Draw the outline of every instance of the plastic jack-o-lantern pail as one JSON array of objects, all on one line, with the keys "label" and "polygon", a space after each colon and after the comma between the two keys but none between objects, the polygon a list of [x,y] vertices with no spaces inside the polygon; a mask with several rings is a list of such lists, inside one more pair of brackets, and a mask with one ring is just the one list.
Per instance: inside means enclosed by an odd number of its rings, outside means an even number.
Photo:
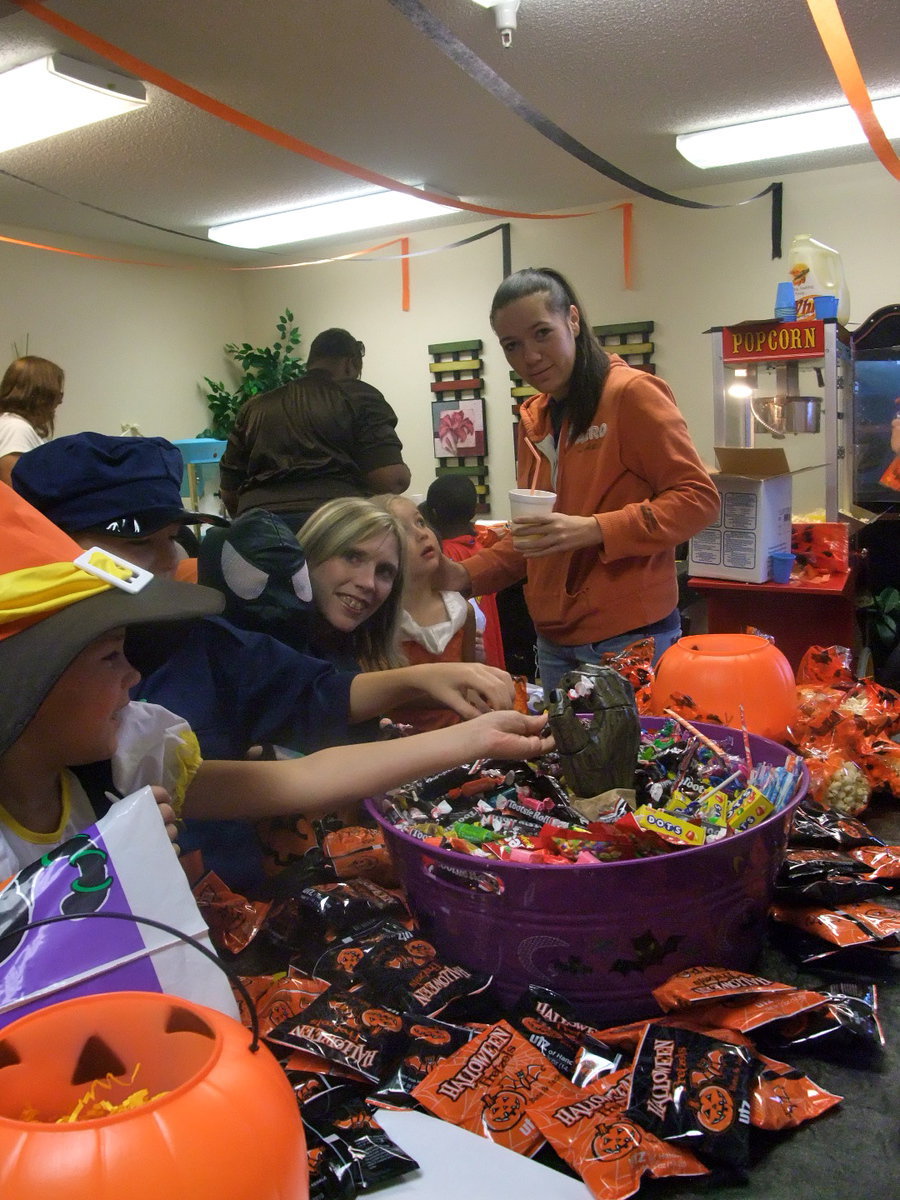
[{"label": "plastic jack-o-lantern pail", "polygon": [[[786,807],[754,828],[702,846],[636,860],[560,866],[499,862],[430,846],[393,826],[382,814],[381,801],[367,800],[368,809],[380,824],[421,929],[446,960],[489,973],[503,1002],[512,1005],[531,983],[549,988],[571,1000],[585,1021],[605,1025],[660,1013],[651,992],[673,973],[696,964],[749,970],[762,946],[776,873],[783,857],[793,811],[806,791],[808,776],[804,766],[798,791]],[[731,754],[744,755],[741,731],[702,723],[697,727]],[[748,735],[753,762],[785,763],[788,749],[769,740]],[[645,716],[642,726],[652,731],[664,722]]]},{"label": "plastic jack-o-lantern pail", "polygon": [[[98,1200],[307,1200],[308,1176],[305,1138],[294,1093],[280,1065],[264,1046],[252,1052],[249,1032],[235,1020],[211,1009],[164,994],[120,991],[77,998],[35,1011],[6,1027],[0,1036],[0,1198],[8,1200]],[[97,1119],[56,1122],[72,1112],[96,1079],[130,1077],[137,1067],[133,1089],[146,1088],[151,1098],[147,1103]]]},{"label": "plastic jack-o-lantern pail", "polygon": [[749,731],[781,742],[796,711],[796,685],[793,671],[785,655],[769,640],[755,634],[723,634],[704,634],[682,637],[665,651],[657,664],[651,692],[651,707],[654,714],[661,716],[667,707],[686,716],[734,727],[741,727],[741,714]]}]

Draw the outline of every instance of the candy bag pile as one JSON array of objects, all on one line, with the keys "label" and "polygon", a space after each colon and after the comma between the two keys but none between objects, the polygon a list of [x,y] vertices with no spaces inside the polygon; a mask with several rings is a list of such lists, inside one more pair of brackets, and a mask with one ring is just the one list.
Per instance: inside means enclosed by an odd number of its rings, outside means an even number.
[{"label": "candy bag pile", "polygon": [[770,914],[781,927],[781,940],[797,960],[805,964],[840,961],[842,950],[882,956],[900,950],[900,905],[894,897],[900,885],[900,845],[886,845],[862,821],[819,804],[809,797],[801,802],[794,815],[787,851],[776,881],[775,901]]},{"label": "candy bag pile", "polygon": [[808,650],[798,669],[798,710],[789,730],[790,739],[802,755],[810,772],[810,792],[821,804],[847,815],[859,815],[867,806],[873,791],[883,790],[900,799],[900,743],[892,739],[900,733],[900,693],[869,680],[857,680],[852,671],[849,651],[842,647],[813,647]]},{"label": "candy bag pile", "polygon": [[268,955],[281,969],[241,975],[253,998],[263,1036],[280,1061],[294,1089],[307,1134],[313,1200],[346,1200],[416,1169],[416,1163],[378,1124],[378,1109],[421,1109],[508,1148],[579,1173],[595,1198],[625,1200],[647,1179],[715,1175],[742,1179],[749,1169],[753,1131],[791,1129],[837,1106],[841,1098],[763,1049],[763,1034],[784,1049],[799,1035],[810,1041],[848,1032],[847,1004],[858,1004],[853,1035],[877,1037],[874,1011],[867,1027],[864,998],[813,991],[742,972],[704,966],[682,971],[656,990],[659,1017],[603,1030],[581,1022],[563,996],[533,985],[508,1012],[500,1010],[487,978],[443,960],[412,920],[400,893],[362,879],[340,880],[328,869],[322,881],[309,881],[300,897],[275,901],[263,912],[207,874],[196,887],[200,904],[215,906],[219,936],[245,946],[237,964]]}]

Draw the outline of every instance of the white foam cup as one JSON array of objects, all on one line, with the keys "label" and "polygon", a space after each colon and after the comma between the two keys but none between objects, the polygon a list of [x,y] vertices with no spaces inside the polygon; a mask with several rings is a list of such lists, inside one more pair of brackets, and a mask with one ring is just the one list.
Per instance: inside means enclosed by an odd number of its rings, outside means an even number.
[{"label": "white foam cup", "polygon": [[556,492],[537,490],[533,492],[528,489],[510,489],[509,494],[509,500],[510,514],[513,521],[523,518],[544,517],[552,513],[556,499]]}]

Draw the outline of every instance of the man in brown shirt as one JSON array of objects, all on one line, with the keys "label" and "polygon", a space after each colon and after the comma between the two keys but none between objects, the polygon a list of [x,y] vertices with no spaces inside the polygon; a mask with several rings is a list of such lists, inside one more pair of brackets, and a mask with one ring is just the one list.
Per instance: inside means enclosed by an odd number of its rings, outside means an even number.
[{"label": "man in brown shirt", "polygon": [[396,433],[397,417],[381,393],[360,379],[365,347],[346,330],[334,328],[319,334],[310,345],[307,373],[300,379],[250,399],[242,406],[220,463],[222,500],[232,517],[255,507],[274,512],[296,531],[310,513],[327,501],[342,496],[366,496],[385,492],[402,493],[409,486],[410,473],[402,458],[402,444]]}]

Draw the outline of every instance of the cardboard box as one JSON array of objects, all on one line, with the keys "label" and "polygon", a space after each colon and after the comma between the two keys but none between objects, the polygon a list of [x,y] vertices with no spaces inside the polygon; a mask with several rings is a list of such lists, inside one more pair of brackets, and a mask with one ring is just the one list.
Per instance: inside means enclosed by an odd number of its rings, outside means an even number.
[{"label": "cardboard box", "polygon": [[689,573],[694,576],[758,583],[770,579],[770,555],[777,550],[789,551],[791,546],[792,479],[784,450],[777,448],[750,448],[716,447],[715,451],[720,471],[713,479],[720,493],[721,505],[718,521],[691,538],[689,556]]}]

